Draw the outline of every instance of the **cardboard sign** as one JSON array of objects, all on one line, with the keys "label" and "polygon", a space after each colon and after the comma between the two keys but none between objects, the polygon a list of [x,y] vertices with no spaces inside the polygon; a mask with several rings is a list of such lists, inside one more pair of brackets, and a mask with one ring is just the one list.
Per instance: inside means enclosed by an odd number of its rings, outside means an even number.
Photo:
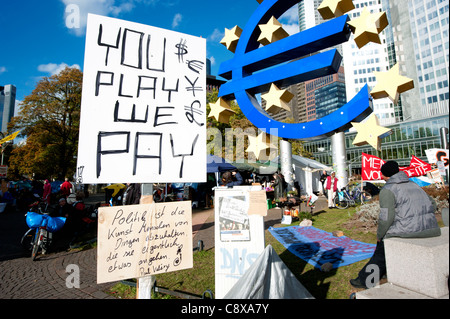
[{"label": "cardboard sign", "polygon": [[180,33],[112,18],[89,14],[87,27],[77,169],[77,183],[115,183],[119,181],[123,183],[174,182],[206,182],[206,40]]},{"label": "cardboard sign", "polygon": [[[248,194],[261,191],[261,186],[234,186],[233,188],[221,187],[215,189],[214,197],[215,217],[215,297],[219,299],[223,298],[226,294],[251,266],[265,248],[264,227],[264,218],[262,213],[258,214],[249,214],[249,208],[255,206],[249,202],[253,197]],[[261,196],[256,196],[257,205],[260,201]],[[267,211],[267,204],[265,204],[264,211]]]},{"label": "cardboard sign", "polygon": [[179,202],[173,202],[138,205],[103,207],[99,207],[98,228],[98,234],[97,283],[101,283],[165,273],[193,267],[192,228],[192,210],[190,201],[183,201]]},{"label": "cardboard sign", "polygon": [[428,162],[431,164],[438,164],[438,162],[443,162],[444,165],[447,170],[449,167],[449,151],[448,149],[444,149],[432,148],[434,149],[429,149],[425,150],[425,152],[427,156]]}]

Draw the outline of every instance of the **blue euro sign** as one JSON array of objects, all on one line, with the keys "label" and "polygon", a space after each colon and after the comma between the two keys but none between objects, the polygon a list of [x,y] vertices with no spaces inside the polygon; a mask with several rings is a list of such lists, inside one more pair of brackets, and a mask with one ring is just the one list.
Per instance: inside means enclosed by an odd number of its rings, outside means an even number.
[{"label": "blue euro sign", "polygon": [[257,39],[260,33],[258,25],[266,23],[273,16],[277,19],[299,0],[265,0],[258,7],[244,28],[235,51],[234,57],[220,65],[219,75],[230,81],[221,86],[218,96],[227,99],[235,98],[244,115],[256,126],[262,130],[271,132],[275,131],[279,137],[298,139],[320,136],[330,136],[337,132],[344,131],[352,126],[350,122],[360,122],[372,112],[372,103],[368,91],[367,85],[346,104],[327,116],[310,122],[300,123],[285,123],[276,121],[267,113],[263,109],[255,97],[256,94],[269,91],[271,83],[283,87],[297,83],[332,74],[337,72],[343,58],[335,48],[324,52],[309,56],[316,52],[336,45],[348,41],[351,32],[347,24],[348,16],[344,15],[260,48]]}]

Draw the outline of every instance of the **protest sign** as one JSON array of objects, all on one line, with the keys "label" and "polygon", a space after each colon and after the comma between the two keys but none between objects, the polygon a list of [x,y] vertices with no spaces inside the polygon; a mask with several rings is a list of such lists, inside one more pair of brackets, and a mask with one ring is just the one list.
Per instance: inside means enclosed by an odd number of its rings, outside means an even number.
[{"label": "protest sign", "polygon": [[432,148],[434,149],[429,149],[425,150],[425,152],[427,156],[428,162],[431,164],[438,164],[438,162],[443,162],[444,165],[447,170],[449,167],[449,151],[448,149],[444,149]]},{"label": "protest sign", "polygon": [[[373,155],[362,153],[362,181],[377,180],[381,180],[382,178],[380,170],[385,161]],[[431,170],[431,165],[421,160],[417,157],[413,155],[411,159],[409,167],[399,167],[400,171],[404,171],[408,177],[415,177],[424,175]]]},{"label": "protest sign", "polygon": [[173,202],[138,205],[107,207],[100,207],[98,220],[97,275],[97,283],[101,283],[165,273],[193,267],[192,228],[192,210],[190,201]]},{"label": "protest sign", "polygon": [[386,162],[381,159],[373,155],[362,153],[362,180],[381,180],[382,178],[380,168],[381,170],[381,166]]},{"label": "protest sign", "polygon": [[89,14],[87,27],[77,167],[77,183],[103,183],[132,182],[137,183],[160,182],[206,182],[206,40],[181,33],[112,18]]}]

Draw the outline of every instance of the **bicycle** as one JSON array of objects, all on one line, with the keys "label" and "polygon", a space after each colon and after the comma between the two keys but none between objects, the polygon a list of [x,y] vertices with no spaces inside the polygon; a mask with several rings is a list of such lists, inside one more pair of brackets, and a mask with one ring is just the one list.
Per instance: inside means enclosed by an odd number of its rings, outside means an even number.
[{"label": "bicycle", "polygon": [[44,254],[46,253],[52,242],[52,233],[58,231],[64,226],[66,219],[65,217],[51,217],[47,211],[48,205],[42,202],[36,202],[30,205],[30,211],[25,214],[26,218],[26,222],[30,229],[22,236],[21,241],[22,246],[28,251],[31,251],[31,257],[33,261],[35,261],[40,251]]},{"label": "bicycle", "polygon": [[345,209],[349,207],[350,206],[354,206],[358,204],[364,205],[372,199],[372,195],[366,191],[362,191],[358,188],[357,188],[349,194],[349,193],[345,187],[344,186],[337,194],[334,198],[334,205],[339,209]]}]

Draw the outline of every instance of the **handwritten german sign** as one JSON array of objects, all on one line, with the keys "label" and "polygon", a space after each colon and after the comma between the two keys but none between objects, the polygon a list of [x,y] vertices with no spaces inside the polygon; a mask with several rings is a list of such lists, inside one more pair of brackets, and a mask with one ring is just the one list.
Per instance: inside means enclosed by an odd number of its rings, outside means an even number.
[{"label": "handwritten german sign", "polygon": [[77,170],[77,183],[115,183],[119,181],[123,183],[172,182],[206,182],[206,40],[196,37],[172,31],[112,18],[89,14],[86,39]]},{"label": "handwritten german sign", "polygon": [[99,208],[98,226],[97,269],[97,282],[101,283],[165,273],[193,267],[192,228],[192,212],[190,200],[180,202],[155,203],[151,204],[107,207]]}]

